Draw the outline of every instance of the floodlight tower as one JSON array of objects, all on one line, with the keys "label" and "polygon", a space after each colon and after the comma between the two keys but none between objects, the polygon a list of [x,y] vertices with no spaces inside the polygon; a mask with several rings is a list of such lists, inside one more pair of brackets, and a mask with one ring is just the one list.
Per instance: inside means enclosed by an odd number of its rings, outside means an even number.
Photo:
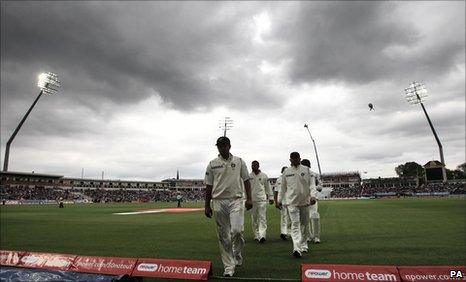
[{"label": "floodlight tower", "polygon": [[8,171],[9,156],[10,146],[15,137],[25,121],[28,116],[40,98],[44,93],[49,95],[53,94],[58,93],[58,89],[60,86],[60,82],[57,78],[57,75],[49,72],[45,73],[41,73],[38,78],[38,86],[40,90],[39,94],[23,117],[11,136],[7,142],[5,151],[3,171]]},{"label": "floodlight tower", "polygon": [[423,83],[416,82],[412,82],[409,87],[405,89],[406,98],[408,102],[412,105],[420,104],[429,124],[438,145],[439,149],[440,159],[443,166],[443,182],[446,182],[446,177],[445,164],[443,150],[442,145],[437,134],[428,114],[423,104],[428,95],[427,96],[427,91]]},{"label": "floodlight tower", "polygon": [[226,133],[228,129],[229,131],[233,126],[233,120],[229,117],[225,117],[224,120],[220,121],[219,129],[220,127],[223,131],[225,137],[226,137]]},{"label": "floodlight tower", "polygon": [[321,168],[319,159],[316,147],[315,141],[312,136],[308,126],[308,124],[304,124],[304,126],[307,130],[311,139],[312,140],[315,153],[318,166],[319,174],[321,176],[322,176],[321,172]]}]

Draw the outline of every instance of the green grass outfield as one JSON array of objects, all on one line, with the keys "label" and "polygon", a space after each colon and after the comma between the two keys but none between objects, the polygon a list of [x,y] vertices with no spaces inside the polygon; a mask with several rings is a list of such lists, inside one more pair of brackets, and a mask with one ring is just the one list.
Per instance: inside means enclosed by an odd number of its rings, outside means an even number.
[{"label": "green grass outfield", "polygon": [[[259,245],[253,241],[249,211],[245,216],[245,232],[246,244],[243,254],[245,259],[242,267],[237,269],[235,276],[244,277],[299,278],[301,263],[367,264],[376,265],[464,265],[466,260],[466,198],[457,198],[324,201],[319,202],[322,226],[321,245],[311,245],[311,251],[300,259],[291,258],[292,241],[280,241],[279,236],[279,211],[270,205],[268,209],[268,222],[267,243]],[[148,204],[67,204],[63,210],[54,205],[0,206],[0,248],[8,250],[66,253],[81,255],[209,260],[213,262],[214,275],[222,275],[223,271],[213,219],[207,219],[202,212],[171,214],[164,213],[139,215],[115,215],[111,213],[132,211],[151,208],[174,207],[176,203],[152,203]],[[202,207],[202,203],[196,204],[183,203],[183,207]]]}]

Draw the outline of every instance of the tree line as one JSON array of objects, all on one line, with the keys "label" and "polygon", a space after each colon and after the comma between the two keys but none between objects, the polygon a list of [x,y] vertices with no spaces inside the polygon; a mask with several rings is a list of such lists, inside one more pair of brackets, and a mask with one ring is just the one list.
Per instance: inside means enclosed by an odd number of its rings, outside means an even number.
[{"label": "tree line", "polygon": [[[424,179],[425,175],[425,171],[423,166],[415,162],[405,162],[407,163],[398,165],[395,169],[396,174],[400,177],[416,177],[420,179]],[[458,165],[456,169],[452,170],[445,168],[446,170],[447,179],[449,180],[462,179],[466,179],[466,163],[461,163],[463,164]]]}]

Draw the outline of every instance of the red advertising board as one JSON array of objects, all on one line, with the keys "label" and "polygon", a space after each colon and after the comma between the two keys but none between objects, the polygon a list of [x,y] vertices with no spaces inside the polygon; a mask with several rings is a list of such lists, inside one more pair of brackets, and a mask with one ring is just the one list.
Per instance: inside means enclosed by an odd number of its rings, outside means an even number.
[{"label": "red advertising board", "polygon": [[0,251],[0,265],[9,266],[16,266],[19,262],[20,258],[24,255],[24,252],[2,250],[1,250]]},{"label": "red advertising board", "polygon": [[411,267],[398,267],[399,273],[401,277],[402,281],[412,282],[416,281],[420,281],[424,282],[429,281],[446,281],[450,280],[457,281],[466,281],[466,266],[413,266]]},{"label": "red advertising board", "polygon": [[106,257],[80,256],[78,256],[68,271],[91,273],[115,275],[131,274],[136,263],[138,259],[134,258],[128,258]]},{"label": "red advertising board", "polygon": [[361,265],[345,265],[323,264],[301,264],[301,273],[302,281],[376,281],[383,281],[398,282],[402,280],[399,277],[397,268],[394,266],[383,266]]},{"label": "red advertising board", "polygon": [[64,271],[68,270],[72,263],[75,259],[76,255],[63,254],[45,253],[26,252],[21,258],[16,266],[20,267],[31,268],[39,268],[55,270],[60,270]]},{"label": "red advertising board", "polygon": [[138,259],[136,266],[131,276],[142,277],[168,278],[198,280],[207,280],[211,269],[211,261],[200,261],[153,259]]}]

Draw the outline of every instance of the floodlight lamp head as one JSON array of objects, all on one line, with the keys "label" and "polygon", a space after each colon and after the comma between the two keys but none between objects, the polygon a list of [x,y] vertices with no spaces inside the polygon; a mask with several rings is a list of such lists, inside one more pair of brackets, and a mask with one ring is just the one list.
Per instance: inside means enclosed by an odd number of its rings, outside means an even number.
[{"label": "floodlight lamp head", "polygon": [[53,73],[48,72],[46,73],[41,73],[38,78],[38,86],[44,94],[54,94],[58,93],[58,88],[59,88],[61,84],[57,77],[57,75]]},{"label": "floodlight lamp head", "polygon": [[423,83],[416,82],[412,82],[409,87],[405,89],[405,95],[406,99],[409,103],[413,105],[418,104],[424,102],[428,95],[427,96],[427,91]]}]

